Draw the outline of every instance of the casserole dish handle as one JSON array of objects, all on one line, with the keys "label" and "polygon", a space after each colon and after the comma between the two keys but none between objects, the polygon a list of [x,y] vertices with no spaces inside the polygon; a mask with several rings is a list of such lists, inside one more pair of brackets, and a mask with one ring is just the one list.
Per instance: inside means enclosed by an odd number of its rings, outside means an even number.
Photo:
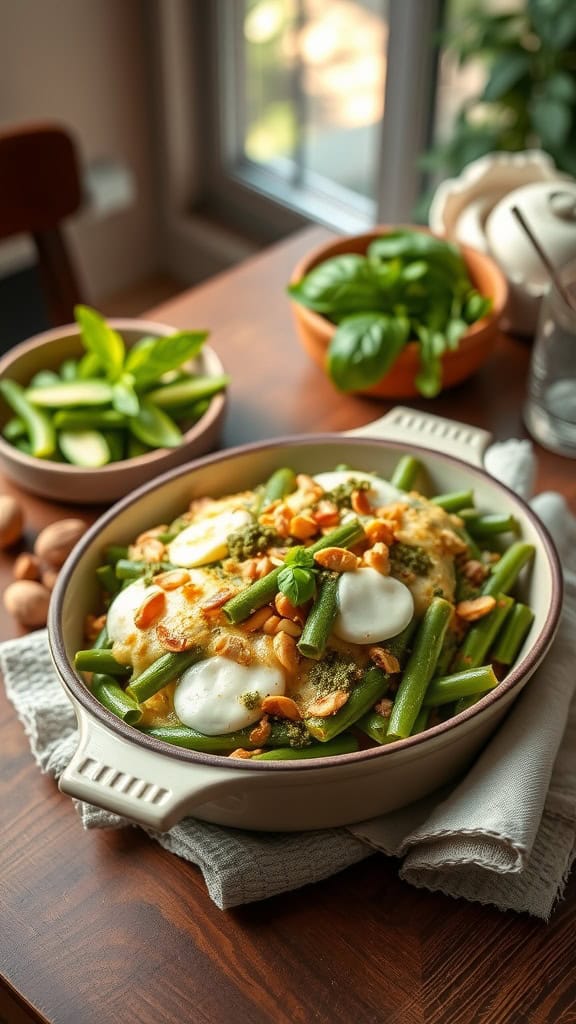
[{"label": "casserole dish handle", "polygon": [[428,413],[401,406],[396,406],[382,417],[363,426],[343,432],[350,436],[363,436],[401,442],[457,457],[474,466],[483,467],[483,456],[492,439],[492,435],[483,429]]},{"label": "casserole dish handle", "polygon": [[[58,786],[63,793],[158,831],[166,831],[201,804],[230,797],[236,802],[240,792],[247,781],[245,773],[240,781],[237,773],[221,767],[196,763],[192,765],[134,744],[111,732],[91,716],[74,700],[79,729],[79,742],[75,753],[59,779]],[[159,759],[166,763],[160,766]]]}]

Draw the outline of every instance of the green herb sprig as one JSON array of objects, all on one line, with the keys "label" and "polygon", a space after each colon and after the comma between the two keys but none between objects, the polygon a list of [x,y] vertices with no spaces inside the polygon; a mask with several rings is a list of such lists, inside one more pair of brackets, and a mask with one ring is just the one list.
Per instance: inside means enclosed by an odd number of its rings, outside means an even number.
[{"label": "green herb sprig", "polygon": [[472,284],[463,257],[455,246],[423,231],[399,229],[376,239],[369,245],[366,255],[348,253],[323,261],[298,282],[290,285],[287,290],[293,299],[330,320],[337,325],[327,353],[327,371],[334,384],[343,392],[361,391],[372,386],[388,373],[409,340],[418,340],[420,349],[420,367],[414,383],[423,397],[434,398],[442,388],[442,357],[446,352],[455,350],[469,326],[487,314],[491,307],[491,299],[480,294]]}]

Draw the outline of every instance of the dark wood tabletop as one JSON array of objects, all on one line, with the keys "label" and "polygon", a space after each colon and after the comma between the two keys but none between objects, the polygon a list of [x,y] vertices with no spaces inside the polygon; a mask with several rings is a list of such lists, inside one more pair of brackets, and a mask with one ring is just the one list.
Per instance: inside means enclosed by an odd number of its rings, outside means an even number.
[{"label": "dark wood tabletop", "polygon": [[[397,861],[378,854],[324,882],[228,912],[219,911],[208,897],[200,870],[165,851],[137,828],[84,832],[72,804],[34,764],[24,732],[0,686],[0,1022],[67,1024],[170,1024],[193,1021],[197,1024],[301,1024],[389,1022],[396,1024],[505,1024],[576,1023],[576,876],[572,876],[550,923],[420,890],[399,881]],[[209,328],[211,342],[232,377],[223,445],[288,434],[344,430],[367,423],[392,407],[387,401],[339,395],[298,344],[284,287],[297,258],[329,234],[315,227],[302,232],[148,313],[148,317],[182,328]],[[473,379],[432,401],[403,401],[408,405],[488,428],[496,439],[527,436],[520,418],[530,351],[529,341],[502,336],[493,357]],[[576,511],[576,463],[537,448],[539,489],[561,489]],[[41,526],[68,513],[94,519],[99,509],[54,504],[22,493],[29,544]],[[0,632],[2,640],[22,633],[2,610]],[[9,580],[14,551],[0,558],[2,589]],[[18,494],[16,487],[0,477],[0,492]]]}]

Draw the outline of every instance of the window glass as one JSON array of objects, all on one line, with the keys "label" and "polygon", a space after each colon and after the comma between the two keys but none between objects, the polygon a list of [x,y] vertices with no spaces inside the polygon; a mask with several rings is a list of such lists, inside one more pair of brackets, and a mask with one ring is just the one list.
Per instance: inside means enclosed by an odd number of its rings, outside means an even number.
[{"label": "window glass", "polygon": [[302,187],[321,189],[323,184],[345,188],[363,197],[374,198],[381,123],[384,107],[387,31],[387,2],[381,0],[248,0],[244,3],[243,40],[244,119],[241,144],[243,158],[272,170]]}]

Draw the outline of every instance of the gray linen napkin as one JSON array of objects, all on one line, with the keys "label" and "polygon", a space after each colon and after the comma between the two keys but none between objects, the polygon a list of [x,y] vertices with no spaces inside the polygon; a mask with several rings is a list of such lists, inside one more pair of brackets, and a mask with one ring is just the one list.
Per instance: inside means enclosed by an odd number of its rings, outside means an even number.
[{"label": "gray linen napkin", "polygon": [[[222,909],[262,899],[321,880],[379,851],[400,859],[400,876],[410,884],[506,909],[528,912],[547,921],[562,892],[576,852],[576,712],[574,663],[576,626],[576,525],[560,495],[546,494],[533,499],[533,507],[548,526],[562,554],[566,583],[566,600],[560,629],[553,648],[473,767],[460,782],[406,808],[351,827],[294,834],[258,833],[224,828],[188,818],[165,833],[144,830],[167,849],[201,868],[211,899]],[[45,630],[0,645],[0,662],[6,689],[26,732],[39,769],[57,778],[71,757],[76,745],[76,718],[51,665]],[[535,470],[529,443],[512,441],[493,446],[487,454],[487,469],[528,497]],[[125,819],[75,801],[84,828],[127,826]]]}]

